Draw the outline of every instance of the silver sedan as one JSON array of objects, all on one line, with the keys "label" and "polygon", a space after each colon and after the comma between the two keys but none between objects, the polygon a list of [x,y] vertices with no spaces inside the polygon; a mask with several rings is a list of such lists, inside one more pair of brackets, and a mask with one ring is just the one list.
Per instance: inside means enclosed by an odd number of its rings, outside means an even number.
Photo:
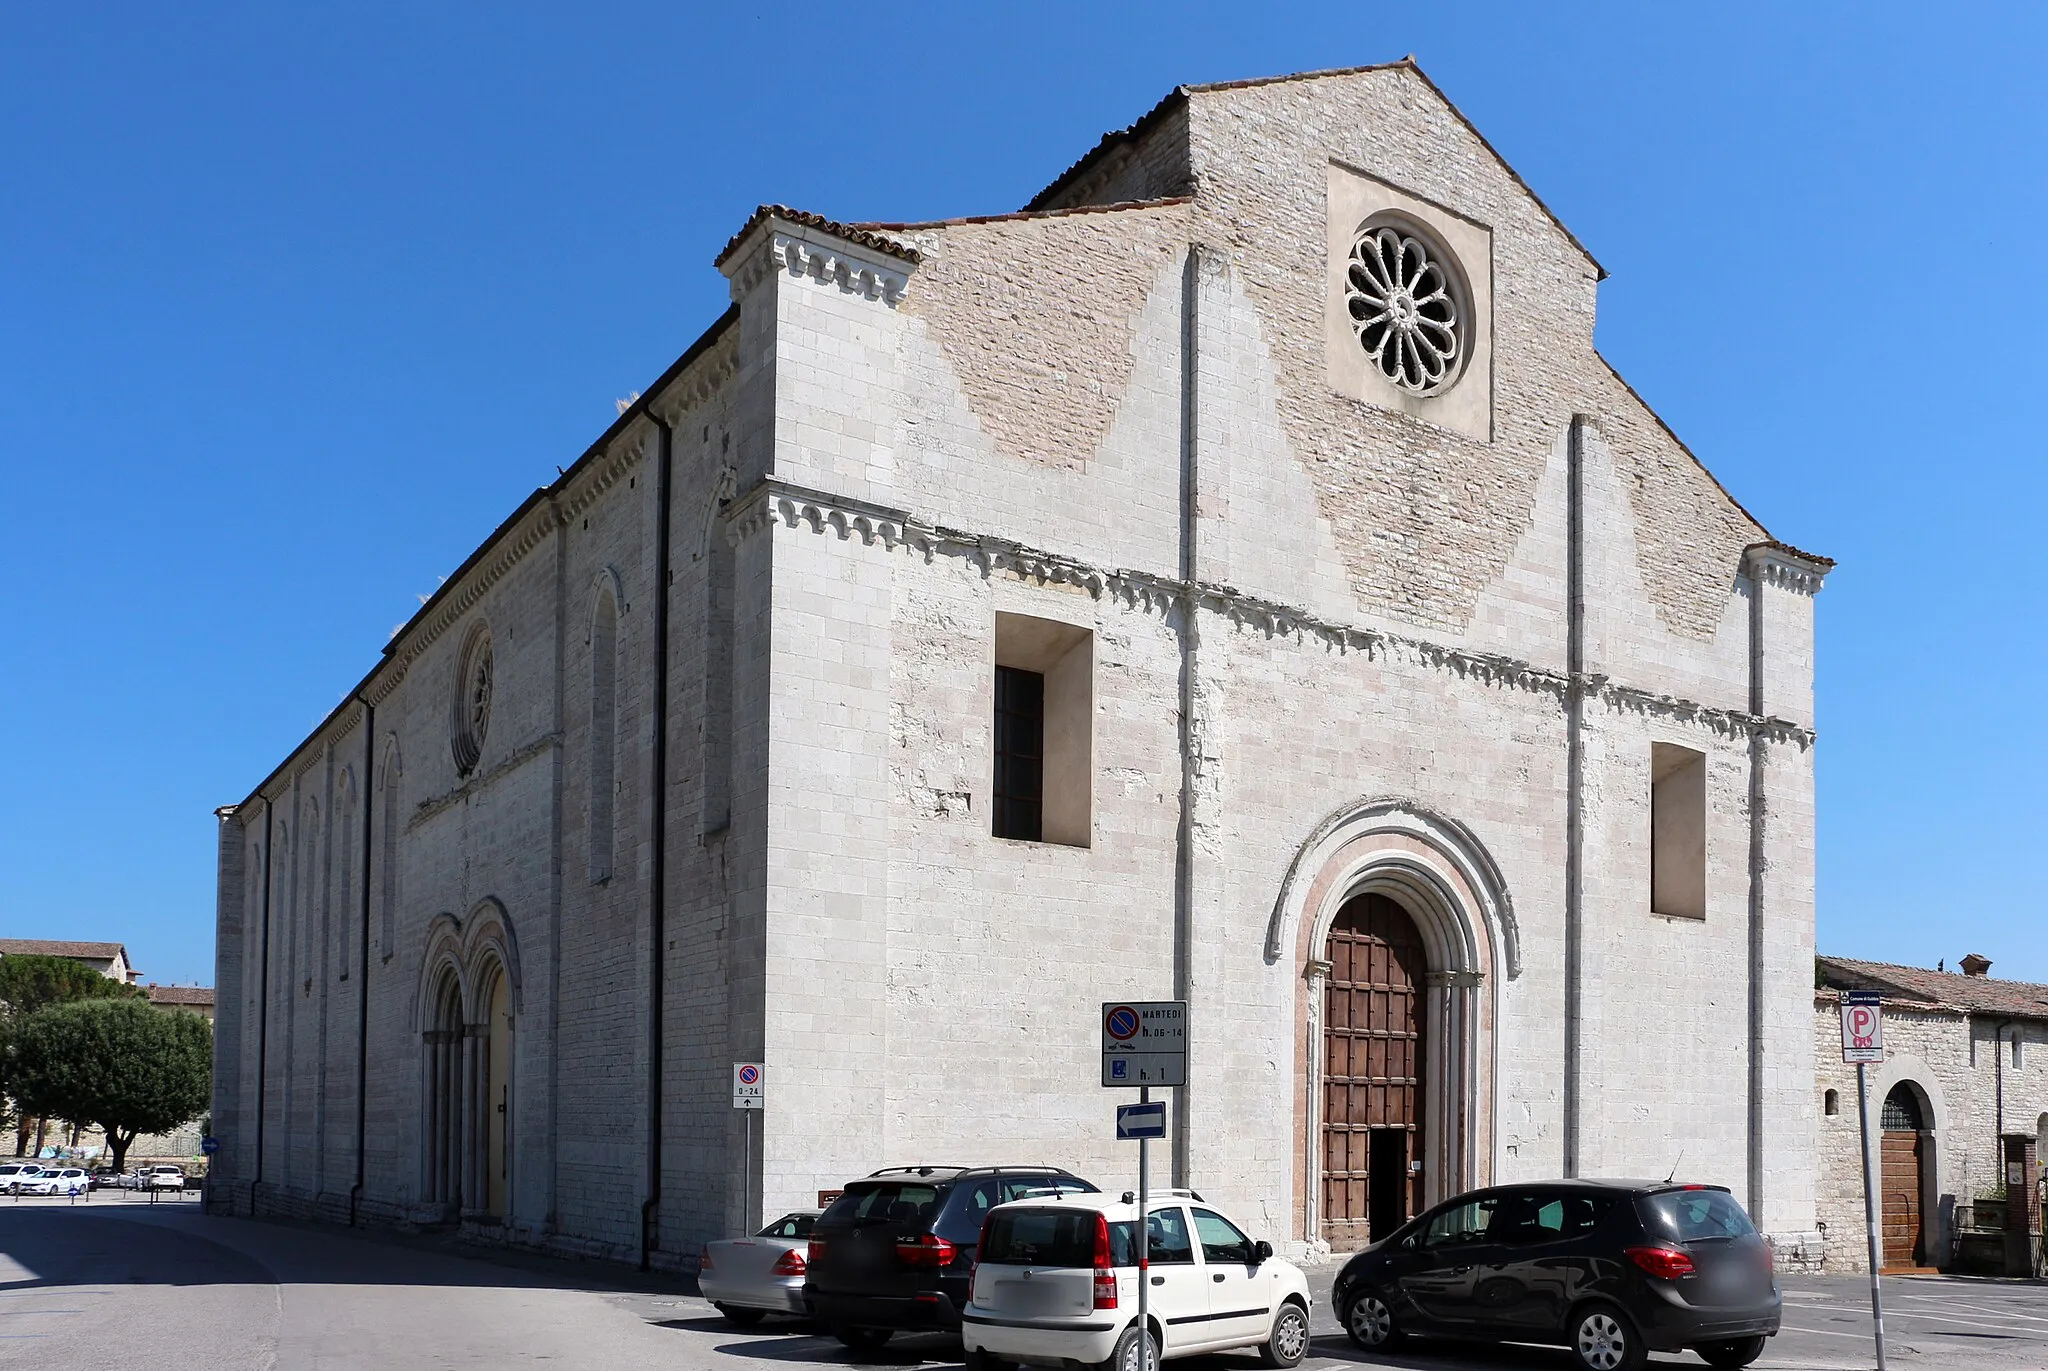
[{"label": "silver sedan", "polygon": [[770,1312],[800,1315],[807,1313],[803,1295],[809,1234],[821,1210],[809,1209],[789,1212],[750,1237],[721,1240],[706,1244],[701,1255],[698,1281],[700,1294],[731,1323],[744,1328],[758,1323]]}]

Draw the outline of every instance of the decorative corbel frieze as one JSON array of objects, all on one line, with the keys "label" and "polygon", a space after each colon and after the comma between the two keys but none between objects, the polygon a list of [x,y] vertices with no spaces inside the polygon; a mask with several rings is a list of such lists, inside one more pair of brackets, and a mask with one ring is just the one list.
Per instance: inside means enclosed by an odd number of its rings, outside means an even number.
[{"label": "decorative corbel frieze", "polygon": [[1743,564],[1745,572],[1758,584],[1809,596],[1817,594],[1835,563],[1832,559],[1810,554],[1774,540],[1750,545],[1744,551]]},{"label": "decorative corbel frieze", "polygon": [[902,302],[913,264],[904,259],[842,240],[818,228],[790,225],[771,218],[758,242],[740,250],[727,264],[732,299],[738,301],[776,273],[825,285],[893,307]]}]

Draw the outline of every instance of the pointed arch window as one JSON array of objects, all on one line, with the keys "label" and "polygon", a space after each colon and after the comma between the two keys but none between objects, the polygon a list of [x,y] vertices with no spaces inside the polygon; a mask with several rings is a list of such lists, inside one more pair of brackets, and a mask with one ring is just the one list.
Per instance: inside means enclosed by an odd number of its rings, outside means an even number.
[{"label": "pointed arch window", "polygon": [[401,801],[402,770],[395,743],[387,751],[383,769],[379,809],[382,828],[379,854],[380,908],[380,959],[388,962],[395,953],[396,939],[396,909],[399,896],[398,873],[399,858],[398,839],[402,824]]},{"label": "pointed arch window", "polygon": [[612,874],[615,839],[616,747],[617,723],[617,600],[608,585],[599,591],[590,634],[591,670],[590,723],[587,814],[589,859],[589,879],[594,883],[608,881]]}]

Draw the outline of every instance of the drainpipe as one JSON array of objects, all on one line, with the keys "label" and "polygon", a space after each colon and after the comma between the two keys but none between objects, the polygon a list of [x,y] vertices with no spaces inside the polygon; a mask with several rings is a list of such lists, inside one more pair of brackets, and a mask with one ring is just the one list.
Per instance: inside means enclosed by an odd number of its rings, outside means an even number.
[{"label": "drainpipe", "polygon": [[669,670],[668,632],[671,570],[670,566],[673,428],[648,405],[645,414],[658,427],[656,564],[657,568],[654,614],[654,701],[652,843],[650,870],[650,941],[647,1004],[647,1120],[645,1194],[641,1210],[640,1270],[649,1270],[658,1244],[658,1207],[661,1196],[663,1124],[663,1054],[666,888],[665,884]]},{"label": "drainpipe", "polygon": [[2000,1023],[1994,1031],[1995,1079],[1996,1083],[1995,1112],[1994,1157],[1998,1159],[1999,1175],[2003,1176],[2004,1098],[2004,1073],[2005,1049],[2004,1034],[2018,1021],[2008,1018]]},{"label": "drainpipe", "polygon": [[1581,1169],[1582,1015],[1583,824],[1582,803],[1584,748],[1582,736],[1585,686],[1584,602],[1583,415],[1572,415],[1567,440],[1567,557],[1566,832],[1567,854],[1564,921],[1564,987],[1563,1175],[1577,1177]]},{"label": "drainpipe", "polygon": [[265,836],[263,846],[263,884],[259,970],[258,1059],[255,1130],[256,1164],[251,1186],[251,1213],[255,1212],[257,1187],[262,1183],[264,1170],[264,1138],[267,1086],[267,1013],[270,991],[268,975],[271,917],[273,806],[267,795],[265,799]]},{"label": "drainpipe", "polygon": [[374,813],[375,718],[374,707],[365,695],[357,695],[364,708],[364,751],[365,765],[362,781],[361,829],[362,871],[360,902],[358,1005],[358,1059],[356,1080],[355,1175],[349,1198],[349,1224],[356,1227],[366,1174],[366,1139],[367,1029],[369,1020],[368,989]]},{"label": "drainpipe", "polygon": [[[1196,722],[1199,631],[1197,570],[1199,294],[1202,248],[1192,245],[1183,267],[1182,398],[1179,578],[1182,614],[1178,709],[1181,762],[1179,819],[1176,837],[1174,903],[1174,996],[1185,1001],[1191,998],[1193,930],[1195,815],[1200,737]],[[1175,1120],[1172,1144],[1173,1185],[1186,1186],[1191,1172],[1189,1087],[1184,1085],[1173,1092]]]}]

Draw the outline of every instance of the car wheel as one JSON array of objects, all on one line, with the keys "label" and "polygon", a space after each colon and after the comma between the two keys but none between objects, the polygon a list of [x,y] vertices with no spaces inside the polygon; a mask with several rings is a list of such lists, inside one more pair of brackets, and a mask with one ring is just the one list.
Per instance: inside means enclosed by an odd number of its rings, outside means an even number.
[{"label": "car wheel", "polygon": [[839,1328],[834,1330],[834,1336],[858,1358],[868,1358],[879,1354],[892,1337],[892,1330],[868,1328]]},{"label": "car wheel", "polygon": [[765,1311],[758,1309],[720,1304],[713,1305],[726,1320],[736,1327],[745,1328],[757,1325],[765,1318]]},{"label": "car wheel", "polygon": [[1369,1351],[1383,1350],[1402,1342],[1403,1334],[1396,1324],[1389,1306],[1378,1292],[1368,1289],[1359,1293],[1344,1312],[1343,1321],[1347,1335],[1356,1347]]},{"label": "car wheel", "polygon": [[1768,1340],[1762,1336],[1702,1345],[1694,1349],[1708,1365],[1717,1368],[1739,1368],[1749,1366],[1761,1356]]},{"label": "car wheel", "polygon": [[1108,1361],[1104,1364],[1103,1371],[1157,1371],[1159,1363],[1159,1348],[1147,1329],[1143,1332],[1134,1324],[1120,1336]]},{"label": "car wheel", "polygon": [[965,1352],[964,1361],[966,1371],[1011,1371],[1015,1364],[999,1357],[985,1349],[973,1349]]},{"label": "car wheel", "polygon": [[1268,1339],[1258,1348],[1262,1364],[1270,1368],[1293,1368],[1303,1360],[1309,1346],[1309,1330],[1306,1314],[1300,1305],[1288,1301],[1275,1314]]},{"label": "car wheel", "polygon": [[1632,1323],[1617,1307],[1597,1304],[1584,1307],[1575,1314],[1570,1324],[1570,1348],[1578,1365],[1586,1371],[1640,1371],[1647,1363],[1647,1350]]}]

